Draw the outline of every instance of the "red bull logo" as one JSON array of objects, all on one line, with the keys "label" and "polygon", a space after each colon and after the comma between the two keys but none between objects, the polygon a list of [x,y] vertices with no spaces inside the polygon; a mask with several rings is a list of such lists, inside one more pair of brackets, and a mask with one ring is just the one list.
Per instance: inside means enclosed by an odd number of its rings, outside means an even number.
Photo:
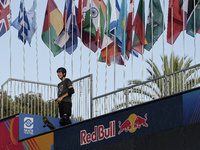
[{"label": "red bull logo", "polygon": [[120,129],[118,133],[119,134],[120,134],[125,131],[126,132],[130,131],[128,132],[132,133],[136,131],[136,130],[141,128],[141,126],[146,127],[148,127],[148,124],[146,123],[147,119],[147,112],[144,116],[144,118],[140,116],[135,115],[137,114],[131,114],[122,124],[120,120],[118,123],[119,123],[119,127]]},{"label": "red bull logo", "polygon": [[115,137],[116,130],[115,121],[110,121],[109,123],[109,127],[107,128],[103,127],[105,126],[103,125],[94,126],[94,132],[90,133],[86,133],[88,132],[85,130],[81,130],[80,133],[80,143],[81,145],[90,144],[91,142],[95,142],[110,138]]}]

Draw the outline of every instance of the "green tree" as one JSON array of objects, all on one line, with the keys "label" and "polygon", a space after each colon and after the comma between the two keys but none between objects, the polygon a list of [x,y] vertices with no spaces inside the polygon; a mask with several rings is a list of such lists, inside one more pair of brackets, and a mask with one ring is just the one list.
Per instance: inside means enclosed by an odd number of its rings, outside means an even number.
[{"label": "green tree", "polygon": [[[128,92],[136,93],[140,93],[153,99],[165,96],[166,96],[168,92],[170,94],[177,93],[183,91],[183,89],[189,89],[195,86],[199,83],[200,79],[200,78],[195,79],[195,74],[197,70],[193,69],[172,75],[168,75],[171,73],[187,68],[191,66],[192,60],[186,56],[181,58],[178,56],[174,56],[173,52],[169,58],[166,56],[161,56],[162,64],[164,64],[162,67],[161,71],[159,70],[157,65],[150,59],[146,60],[146,61],[149,66],[150,67],[146,68],[147,71],[149,76],[148,76],[147,80],[151,80],[162,76],[163,74],[163,68],[164,70],[164,75],[167,75],[165,79],[161,78],[163,79],[154,80],[151,82],[147,83],[143,85],[143,88],[139,87],[136,87],[132,89],[133,90]],[[140,84],[143,82],[140,80],[131,80],[127,82],[129,85],[136,84],[134,85]],[[144,89],[148,89],[149,90],[144,90]]]}]

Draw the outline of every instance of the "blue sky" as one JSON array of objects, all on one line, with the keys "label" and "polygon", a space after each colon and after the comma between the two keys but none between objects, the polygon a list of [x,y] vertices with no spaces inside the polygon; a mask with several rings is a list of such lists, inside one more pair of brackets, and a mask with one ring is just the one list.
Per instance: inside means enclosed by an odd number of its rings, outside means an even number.
[{"label": "blue sky", "polygon": [[[23,43],[17,38],[18,34],[17,30],[11,27],[11,32],[9,31],[0,38],[0,86],[10,77],[10,33],[11,35],[12,73],[12,78],[23,79],[24,75],[23,66]],[[45,45],[41,39],[42,28],[43,26],[44,15],[46,8],[47,0],[41,0],[37,2],[37,24],[38,28],[37,33],[38,55],[39,67],[39,82],[50,83],[50,78],[49,49]],[[107,68],[107,85],[105,82],[105,63],[98,63],[98,82],[96,82],[97,63],[97,53],[91,52],[91,72],[89,72],[93,74],[93,80],[94,82],[93,87],[96,88],[96,83],[98,87],[98,95],[105,93],[105,84],[106,86],[107,92],[114,91],[114,64]],[[165,54],[170,55],[172,49],[173,47],[173,51],[181,57],[183,54],[183,43],[185,46],[185,54],[190,56],[190,58],[194,58],[194,39],[185,33],[185,41],[183,41],[183,36],[182,32],[173,46],[169,45],[166,41],[167,31],[167,22],[168,4],[168,0],[160,0],[163,8],[163,1],[165,5],[164,15],[165,13],[165,23],[166,29],[164,33],[164,46]],[[82,63],[82,76],[88,75],[88,70],[89,50],[84,45],[82,51],[82,62],[80,62],[80,49],[81,43],[79,38],[78,48],[73,55],[73,76],[72,78],[71,59],[72,57],[66,53],[66,68],[68,72],[67,77],[70,78],[76,79],[80,77],[80,63]],[[36,33],[33,37],[31,47],[27,43],[25,46],[25,80],[37,81],[36,58]],[[60,82],[57,76],[56,71],[58,67],[63,66],[64,62],[64,52],[55,57],[54,58],[51,52],[51,56],[52,84],[56,84]],[[153,49],[153,58],[160,69],[162,65],[160,57],[163,52],[163,34],[161,36],[154,46]],[[139,54],[139,58],[133,57],[133,79],[141,79],[142,65],[142,58]],[[123,87],[123,73],[124,67],[116,65],[116,88],[120,88]],[[11,3],[12,17],[12,21],[18,16],[19,10],[20,0],[12,0]],[[125,70],[126,74],[125,79],[127,86],[127,81],[132,79],[131,59],[128,61],[126,61],[126,66]],[[200,44],[199,40],[199,36],[197,33],[196,40],[196,62],[199,63],[199,50]],[[65,0],[55,0],[56,3],[62,14],[63,13]],[[33,0],[24,0],[26,9],[27,10],[32,6]],[[152,51],[149,52],[145,50],[144,59],[145,60],[152,57]],[[146,16],[145,21],[147,23],[147,19],[149,2],[150,1],[146,0],[145,9]],[[147,77],[147,72],[145,68],[149,66],[144,62],[144,81]],[[139,0],[135,0],[135,15],[136,13]],[[76,5],[78,4],[78,0],[75,0]],[[121,0],[118,1],[121,7]],[[94,92],[94,96],[96,96],[96,92]],[[128,1],[128,7],[129,9],[129,0]],[[100,55],[100,48],[99,50],[98,50]],[[104,2],[107,3],[107,0]]]}]

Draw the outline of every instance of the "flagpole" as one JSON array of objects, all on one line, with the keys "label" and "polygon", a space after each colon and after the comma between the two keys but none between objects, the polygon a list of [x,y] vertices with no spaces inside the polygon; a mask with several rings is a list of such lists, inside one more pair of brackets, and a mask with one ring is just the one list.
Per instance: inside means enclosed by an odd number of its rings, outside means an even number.
[{"label": "flagpole", "polygon": [[[64,46],[64,69],[66,66],[66,43]],[[66,17],[64,19],[64,23],[65,33],[65,35],[67,31],[66,26]],[[65,6],[66,10],[63,11],[67,11],[67,0],[65,0]],[[64,12],[65,14],[67,13],[65,12]]]},{"label": "flagpole", "polygon": [[[84,109],[84,108],[81,102],[82,102],[82,97],[83,99],[82,94],[82,81],[80,81],[79,85],[80,91],[79,89],[80,101],[81,107],[80,107],[83,111]],[[80,44],[80,77],[82,77],[82,46],[83,46],[82,42]],[[80,34],[81,38],[81,41],[82,41],[82,36],[83,32],[82,28],[83,24],[83,18],[81,15],[81,36]],[[83,0],[81,2],[81,11],[83,8]]]},{"label": "flagpole", "polygon": [[[106,44],[106,57],[105,70],[106,68],[105,75],[105,94],[107,91],[107,69],[108,55],[108,31],[107,29],[107,34],[106,39],[107,37]],[[107,17],[106,22],[107,20],[106,24],[106,28],[108,28],[108,10],[106,7],[106,15]],[[106,112],[106,104],[105,106],[105,114]],[[106,103],[106,96],[105,98],[105,102],[103,103]],[[107,5],[108,7],[108,2]]]},{"label": "flagpole", "polygon": [[[49,31],[49,59],[50,67],[49,65],[50,77],[50,84],[52,84],[52,80],[51,75],[52,74],[51,67],[51,36],[50,32],[51,28],[51,26],[50,24]],[[49,19],[50,21],[49,22],[51,23],[50,11],[49,14]],[[48,110],[47,113],[48,117],[49,115],[49,109],[46,110]],[[49,106],[47,102],[47,109],[48,107]],[[49,1],[48,0],[48,2],[49,2]],[[49,7],[49,9],[50,9],[50,8]],[[50,98],[51,100],[51,97]]]},{"label": "flagpole", "polygon": [[[152,66],[152,81],[154,77],[153,76],[153,72],[154,68],[153,63],[153,0],[151,0],[151,36],[152,50],[152,64],[151,62]],[[152,92],[152,98],[153,96],[153,82],[151,82],[152,86],[151,88]]]},{"label": "flagpole", "polygon": [[[23,36],[23,60],[24,64],[23,62],[24,77],[24,82],[25,80],[25,51],[24,38],[24,34]],[[24,32],[24,17],[25,13],[24,6],[25,8],[24,4],[24,0],[23,3],[23,34]],[[26,92],[25,94],[26,88],[25,81],[24,83],[24,103],[26,103],[26,98],[25,96]],[[24,113],[26,113],[26,109],[24,106]]]},{"label": "flagpole", "polygon": [[[116,27],[114,30],[114,92],[116,89],[116,57],[115,59],[116,55]],[[114,109],[116,104],[115,97],[116,99],[116,94],[114,94]],[[115,3],[113,4],[117,5],[116,4],[115,0],[114,1]],[[114,5],[113,7],[115,7]]]},{"label": "flagpole", "polygon": [[[36,34],[36,62],[37,70],[36,68],[37,74],[37,82],[39,82],[39,70],[38,55],[38,45],[37,30],[37,15],[36,11],[37,13],[36,8],[36,4],[37,0],[33,0],[35,1],[34,6],[35,10],[34,8],[35,16],[35,20],[36,32],[35,30]],[[37,83],[37,92],[38,106],[38,116],[39,114],[39,86]],[[32,109],[31,110],[32,112]]]},{"label": "flagpole", "polygon": [[[144,62],[144,45],[142,45],[142,74],[141,72],[142,76],[141,74],[142,81],[143,83],[143,72],[144,66],[143,68]],[[141,91],[141,102],[143,98],[143,86],[142,84]]]},{"label": "flagpole", "polygon": [[73,42],[74,38],[73,40],[73,33],[74,35],[73,31],[74,33],[73,26],[74,25],[73,22],[74,18],[73,17],[74,13],[73,15],[74,12],[73,11],[74,5],[73,7],[74,0],[72,0],[72,7],[71,5],[72,9],[72,50],[71,63],[71,67],[72,73],[71,71],[72,76],[71,74],[71,78],[73,81]]},{"label": "flagpole", "polygon": [[[163,76],[164,74],[165,76],[165,63],[164,59],[165,47],[165,36],[164,31],[165,30],[164,26],[165,28],[164,24],[164,20],[165,16],[163,12]],[[163,0],[163,11],[164,13],[165,11],[165,0]],[[164,93],[165,89],[164,91],[165,86],[164,85],[164,80],[162,85],[163,87],[163,92],[162,90],[163,93],[163,97],[165,94]]]},{"label": "flagpole", "polygon": [[[173,53],[173,6],[171,9],[171,45],[172,43],[171,50],[172,64],[172,70],[171,70],[173,74],[173,66],[174,68],[173,63],[174,63],[173,60],[173,56],[174,58]],[[174,79],[172,74],[171,79],[171,87],[172,85],[171,89],[171,93],[169,94],[173,94],[174,89],[173,88],[173,79]]]},{"label": "flagpole", "polygon": [[[183,9],[183,66],[184,68],[185,63],[185,32],[184,34],[185,26],[185,16],[184,5],[184,1],[183,3],[183,7],[182,5]],[[183,81],[182,87],[183,85],[183,92],[184,90],[184,78],[185,72],[183,72],[182,77],[182,83]],[[183,68],[182,68],[182,69],[183,69]]]},{"label": "flagpole", "polygon": [[89,65],[88,70],[88,74],[90,74],[90,68],[91,54],[91,26],[92,22],[91,21],[92,21],[91,16],[92,18],[91,5],[92,1],[90,0],[90,31],[89,42],[89,50],[90,48],[89,53],[89,63],[88,61]]},{"label": "flagpole", "polygon": [[[10,78],[12,78],[12,56],[11,43],[11,28],[10,30]],[[12,82],[10,82],[10,94],[12,98]],[[12,17],[11,10],[10,13],[10,20],[9,24],[10,22],[9,29],[11,27],[11,23]],[[10,11],[11,9],[11,0],[9,0],[10,5],[9,3],[10,7]],[[14,110],[15,108],[15,102],[14,104]],[[12,104],[12,103],[11,102],[11,104]],[[11,107],[12,109],[12,106]],[[15,114],[15,111],[14,112]],[[10,113],[10,115],[11,115],[11,114]]]},{"label": "flagpole", "polygon": [[[132,35],[131,34],[132,38],[131,45],[132,48],[133,39],[133,32],[132,32],[134,30],[132,30],[134,18],[134,1],[132,1],[132,4],[131,3],[129,4],[132,5],[132,9],[133,10],[132,13],[131,26],[131,30],[132,34],[131,32]],[[132,76],[131,79],[133,82],[133,51],[135,50],[132,49],[131,62],[131,72]],[[133,105],[133,88],[131,88],[131,105]]]},{"label": "flagpole", "polygon": [[[96,97],[98,92],[98,55],[99,55],[98,47],[99,48],[99,36],[97,40]],[[99,29],[99,26],[100,26],[100,17],[98,17],[98,27],[97,27],[97,31]],[[100,4],[99,4],[100,5]],[[99,7],[100,7],[100,6]]]},{"label": "flagpole", "polygon": [[[196,21],[195,16],[196,18],[195,5],[195,0],[194,1],[194,63],[196,66]],[[196,86],[196,68],[195,70],[195,75],[194,73],[195,77],[195,81],[194,83]],[[197,2],[197,6],[198,4],[200,2]]]},{"label": "flagpole", "polygon": [[[10,48],[10,78],[12,78],[12,56],[11,43],[11,29],[10,30],[10,46],[9,44]],[[10,6],[10,27],[8,28],[11,28],[11,24],[12,17],[11,10],[11,5]],[[11,1],[12,0],[9,0],[10,5],[11,3]]]},{"label": "flagpole", "polygon": [[[114,92],[116,89],[116,59],[115,61],[116,53],[116,29],[114,29]],[[116,94],[114,94],[114,109],[116,104],[115,97],[116,99]]]}]

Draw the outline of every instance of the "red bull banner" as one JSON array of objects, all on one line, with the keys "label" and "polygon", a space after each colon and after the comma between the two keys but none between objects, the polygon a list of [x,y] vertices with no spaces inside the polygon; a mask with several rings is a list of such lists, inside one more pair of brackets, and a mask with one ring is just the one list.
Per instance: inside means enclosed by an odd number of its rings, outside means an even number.
[{"label": "red bull banner", "polygon": [[58,130],[54,132],[54,149],[62,149],[66,148],[66,140],[67,142],[67,149],[93,149],[107,145],[147,135],[157,132],[165,130],[174,128],[182,125],[182,95],[178,95],[171,97],[133,107],[106,115],[72,125],[67,128],[63,128],[62,130]]},{"label": "red bull banner", "polygon": [[199,122],[200,122],[200,89],[199,89],[197,90],[196,90],[183,94],[183,125],[187,125],[192,124]]}]

